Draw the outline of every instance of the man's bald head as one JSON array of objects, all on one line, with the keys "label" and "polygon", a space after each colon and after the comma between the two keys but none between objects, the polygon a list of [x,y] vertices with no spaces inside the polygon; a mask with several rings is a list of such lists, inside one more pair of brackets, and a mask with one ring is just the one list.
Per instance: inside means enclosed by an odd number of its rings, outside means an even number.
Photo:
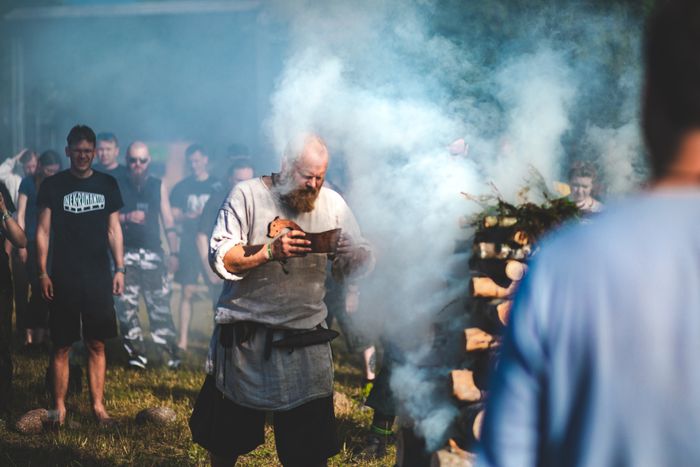
[{"label": "man's bald head", "polygon": [[148,146],[144,143],[140,141],[133,141],[128,147],[126,153],[127,168],[132,175],[142,178],[146,175],[151,159]]},{"label": "man's bald head", "polygon": [[313,134],[302,134],[289,142],[286,147],[282,164],[283,172],[286,167],[300,163],[317,165],[325,163],[327,168],[329,156],[328,150],[325,142],[320,136]]},{"label": "man's bald head", "polygon": [[133,141],[128,147],[126,153],[126,157],[141,157],[145,156],[150,157],[148,146],[144,142],[140,141]]}]

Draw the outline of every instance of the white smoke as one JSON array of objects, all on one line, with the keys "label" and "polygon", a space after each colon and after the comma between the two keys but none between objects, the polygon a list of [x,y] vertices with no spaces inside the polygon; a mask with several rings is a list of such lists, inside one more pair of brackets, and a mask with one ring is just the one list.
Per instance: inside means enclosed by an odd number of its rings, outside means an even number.
[{"label": "white smoke", "polygon": [[[581,73],[581,64],[572,65],[568,51],[551,40],[535,41],[529,49],[483,65],[469,59],[479,56],[479,44],[464,44],[432,32],[425,12],[435,12],[440,4],[428,1],[406,2],[395,0],[344,2],[339,0],[319,3],[300,0],[271,3],[269,18],[289,23],[290,48],[285,67],[272,98],[267,130],[279,155],[289,139],[300,132],[317,131],[328,143],[332,158],[342,156],[351,182],[346,195],[368,239],[376,246],[377,269],[363,289],[364,311],[382,319],[384,337],[405,350],[406,363],[398,368],[391,382],[402,410],[412,418],[417,432],[425,437],[430,450],[444,443],[445,432],[457,412],[454,401],[443,395],[433,373],[421,371],[419,354],[430,344],[429,322],[451,299],[467,291],[448,286],[448,269],[453,260],[455,241],[460,233],[457,219],[480,209],[462,198],[459,192],[489,193],[488,182],[493,180],[503,195],[511,201],[533,166],[548,180],[558,180],[566,163],[561,139],[571,129],[579,90],[590,77]],[[634,150],[628,143],[629,132],[590,131],[588,140],[612,167],[617,158],[634,158]],[[470,147],[467,157],[450,156],[447,145],[462,137]]]},{"label": "white smoke", "polygon": [[593,149],[600,156],[600,164],[604,169],[604,185],[607,189],[607,194],[614,196],[628,193],[643,182],[643,174],[640,170],[643,164],[641,142],[638,125],[634,123],[629,123],[617,128],[600,128],[596,126],[590,127],[586,133],[585,144]]}]

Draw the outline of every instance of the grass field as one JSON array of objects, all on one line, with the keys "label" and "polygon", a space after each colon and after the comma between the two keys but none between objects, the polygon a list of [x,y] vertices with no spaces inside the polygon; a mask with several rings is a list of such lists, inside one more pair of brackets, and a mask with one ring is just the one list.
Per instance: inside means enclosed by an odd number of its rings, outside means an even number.
[{"label": "grass field", "polygon": [[[204,377],[202,368],[212,324],[212,314],[204,298],[196,304],[191,334],[192,344],[180,371],[174,372],[164,367],[163,359],[152,346],[148,355],[152,367],[145,372],[124,369],[125,358],[117,341],[108,342],[108,365],[106,391],[107,409],[118,422],[117,428],[109,431],[100,429],[92,420],[86,381],[84,377],[82,394],[69,396],[67,401],[70,427],[54,432],[30,436],[20,434],[14,430],[14,421],[26,411],[37,408],[50,408],[50,397],[44,387],[44,376],[49,356],[40,352],[15,354],[14,391],[11,417],[0,422],[0,466],[101,466],[124,465],[151,466],[196,466],[209,464],[206,451],[191,442],[187,421]],[[394,464],[394,448],[382,459],[371,461],[358,457],[356,451],[360,448],[371,419],[371,411],[363,408],[358,401],[361,377],[358,357],[346,354],[343,343],[338,338],[333,346],[336,365],[336,410],[342,452],[328,462],[333,466],[349,465],[388,466]],[[176,423],[167,427],[141,426],[134,423],[134,417],[142,408],[168,406],[178,414]],[[239,459],[238,466],[271,466],[280,465],[276,455],[271,429],[267,427],[266,443],[250,454]],[[142,323],[148,322],[142,310]],[[178,304],[175,292],[172,305]]]}]

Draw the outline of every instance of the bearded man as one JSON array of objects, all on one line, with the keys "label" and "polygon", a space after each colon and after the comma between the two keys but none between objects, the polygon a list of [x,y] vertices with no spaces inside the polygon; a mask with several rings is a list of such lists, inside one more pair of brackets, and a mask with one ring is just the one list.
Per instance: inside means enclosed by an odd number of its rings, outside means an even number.
[{"label": "bearded man", "polygon": [[[329,157],[325,142],[316,135],[306,135],[289,144],[283,160],[281,173],[241,182],[231,192],[219,211],[210,242],[210,265],[226,281],[215,314],[216,325],[210,349],[209,375],[196,402],[190,424],[194,440],[210,451],[212,466],[234,465],[238,456],[248,453],[264,442],[265,411],[273,412],[276,445],[280,460],[284,466],[320,466],[338,452],[333,407],[333,368],[328,332],[323,326],[327,311],[323,301],[327,261],[331,259],[333,275],[340,278],[364,273],[371,269],[373,260],[369,245],[362,237],[355,218],[341,196],[323,185]],[[318,253],[304,232],[320,232],[342,228],[342,236],[334,253]],[[295,228],[275,236],[271,223],[279,218],[294,222]],[[282,347],[284,341],[296,343]]]},{"label": "bearded man", "polygon": [[[180,364],[176,342],[176,335],[170,308],[171,288],[166,269],[174,270],[176,266],[177,239],[168,196],[160,179],[150,176],[148,171],[151,160],[148,146],[142,142],[137,141],[128,146],[127,153],[127,176],[118,179],[124,203],[119,215],[124,237],[124,262],[126,270],[124,292],[117,301],[117,310],[124,347],[128,355],[129,367],[146,369],[147,361],[143,347],[143,334],[139,317],[139,295],[143,294],[149,318],[152,340],[168,353],[168,368],[177,369]],[[163,223],[171,256],[167,266],[161,244],[159,220]]]}]

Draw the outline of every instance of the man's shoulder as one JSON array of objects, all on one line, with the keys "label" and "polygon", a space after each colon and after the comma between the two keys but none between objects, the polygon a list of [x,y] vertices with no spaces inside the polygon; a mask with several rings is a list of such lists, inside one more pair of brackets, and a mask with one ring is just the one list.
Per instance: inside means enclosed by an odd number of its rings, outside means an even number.
[{"label": "man's shoulder", "polygon": [[59,184],[68,180],[70,176],[69,169],[65,169],[58,172],[51,176],[44,179],[41,184],[41,187],[52,186]]},{"label": "man's shoulder", "polygon": [[34,185],[34,177],[33,175],[30,175],[23,177],[20,184],[20,190],[24,188],[29,186],[29,187]]},{"label": "man's shoulder", "polygon": [[224,189],[225,185],[217,178],[210,176],[209,176],[206,181],[206,185],[214,192],[220,191]]},{"label": "man's shoulder", "polygon": [[344,197],[339,193],[331,188],[322,185],[319,196],[326,203],[330,206],[346,206],[347,203]]},{"label": "man's shoulder", "polygon": [[188,189],[189,186],[193,183],[194,179],[195,178],[191,176],[187,176],[179,181],[173,185],[173,191],[178,191]]},{"label": "man's shoulder", "polygon": [[234,189],[239,189],[247,191],[254,190],[267,190],[264,183],[261,177],[253,177],[253,178],[236,183]]},{"label": "man's shoulder", "polygon": [[96,182],[102,183],[110,185],[117,185],[117,177],[111,174],[93,170],[93,175],[91,178]]},{"label": "man's shoulder", "polygon": [[652,239],[662,238],[668,227],[663,225],[665,221],[658,216],[673,216],[673,205],[666,205],[654,196],[638,195],[627,199],[612,203],[603,210],[580,222],[571,222],[549,235],[542,241],[540,259],[546,261],[548,265],[560,264],[567,268],[574,264],[586,269],[599,263],[612,264],[616,262],[621,263],[631,256],[637,255],[646,250]]},{"label": "man's shoulder", "polygon": [[320,193],[321,196],[324,196],[334,200],[339,199],[344,200],[343,196],[335,190],[325,185],[324,184],[321,188]]}]

